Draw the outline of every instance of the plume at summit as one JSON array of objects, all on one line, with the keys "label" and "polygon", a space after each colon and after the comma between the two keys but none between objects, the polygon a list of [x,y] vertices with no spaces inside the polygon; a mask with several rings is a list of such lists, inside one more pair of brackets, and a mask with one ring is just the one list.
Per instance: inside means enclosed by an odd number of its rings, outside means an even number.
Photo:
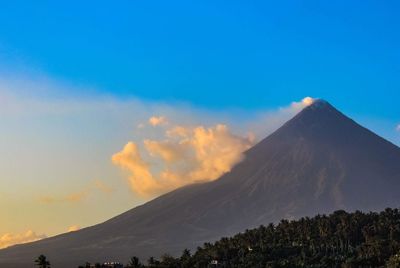
[{"label": "plume at summit", "polygon": [[[155,139],[145,139],[139,142],[129,141],[120,152],[116,153],[112,156],[113,164],[127,171],[128,181],[133,192],[145,197],[158,195],[188,184],[215,180],[225,173],[230,171],[232,167],[243,159],[243,153],[256,143],[256,136],[250,131],[246,136],[234,134],[226,124],[217,124],[211,127],[205,127],[204,125],[192,126],[177,124],[172,125],[173,120],[169,120],[166,116],[153,116],[148,119],[148,124],[153,127],[159,127],[163,132],[162,137]],[[273,122],[272,118],[278,121],[287,115],[294,114],[313,103],[316,100],[308,96],[298,102],[292,102],[290,106],[283,108],[278,112],[265,117]],[[145,127],[141,123],[141,128]]]}]

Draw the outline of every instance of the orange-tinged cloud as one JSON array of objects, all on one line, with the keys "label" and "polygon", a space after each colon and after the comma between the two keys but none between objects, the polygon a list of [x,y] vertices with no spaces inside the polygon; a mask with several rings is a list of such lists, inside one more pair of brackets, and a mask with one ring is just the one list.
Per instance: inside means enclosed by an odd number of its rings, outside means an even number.
[{"label": "orange-tinged cloud", "polygon": [[196,160],[198,165],[190,174],[194,180],[212,180],[217,178],[223,174],[230,171],[231,167],[243,159],[243,152],[251,147],[254,143],[254,137],[250,135],[248,137],[244,138],[236,136],[231,133],[226,125],[217,125],[214,129],[212,128],[196,127],[193,131],[193,136],[189,141],[194,150]]},{"label": "orange-tinged cloud", "polygon": [[315,99],[311,97],[306,97],[302,99],[302,103],[306,106],[308,106],[314,103]]},{"label": "orange-tinged cloud", "polygon": [[176,137],[185,138],[189,136],[191,132],[191,129],[187,127],[179,126],[175,126],[166,131],[166,136],[170,138]]},{"label": "orange-tinged cloud", "polygon": [[155,126],[163,125],[167,124],[167,118],[163,116],[153,116],[148,120],[150,121],[148,121],[150,125]]},{"label": "orange-tinged cloud", "polygon": [[107,194],[111,194],[114,190],[114,189],[107,185],[103,182],[100,180],[95,180],[94,183],[94,187],[102,192]]},{"label": "orange-tinged cloud", "polygon": [[144,196],[150,196],[160,194],[191,183],[203,181],[211,181],[216,179],[225,173],[230,171],[235,164],[242,160],[244,151],[250,148],[256,142],[253,136],[244,137],[238,136],[233,134],[226,125],[219,124],[213,127],[207,128],[203,126],[192,127],[178,126],[174,126],[166,130],[164,140],[143,140],[143,150],[140,150],[137,144],[133,142],[126,144],[123,150],[113,155],[112,162],[129,172],[129,180],[132,190],[137,193]]},{"label": "orange-tinged cloud", "polygon": [[50,195],[46,196],[42,196],[38,198],[41,203],[47,204],[74,203],[78,203],[83,201],[89,197],[89,195],[94,194],[94,190],[97,190],[103,193],[107,194],[111,194],[113,191],[113,189],[107,185],[102,181],[97,179],[98,180],[93,180],[90,185],[85,186],[83,190],[76,192],[70,193],[65,195],[57,196]]},{"label": "orange-tinged cloud", "polygon": [[67,230],[67,232],[72,232],[77,231],[81,229],[80,226],[76,225],[74,225],[70,226]]},{"label": "orange-tinged cloud", "polygon": [[88,191],[84,190],[86,191],[82,191],[74,193],[69,194],[65,196],[58,197],[52,196],[43,196],[39,198],[39,201],[46,204],[61,203],[77,203],[85,199],[88,195]]},{"label": "orange-tinged cloud", "polygon": [[187,145],[183,143],[177,143],[173,141],[167,140],[160,141],[148,140],[144,140],[144,144],[147,150],[151,156],[157,156],[161,157],[164,161],[170,163],[175,162],[180,160],[184,157],[185,153],[186,148],[187,150]]},{"label": "orange-tinged cloud", "polygon": [[74,193],[67,195],[65,200],[72,202],[77,202],[81,201],[86,198],[88,194],[87,191],[84,191],[80,192]]},{"label": "orange-tinged cloud", "polygon": [[122,151],[113,155],[112,160],[115,165],[117,165],[130,172],[130,176],[129,179],[132,190],[142,195],[153,194],[160,191],[161,186],[159,184],[153,177],[152,173],[151,173],[149,164],[145,161],[143,159],[136,144],[132,142],[128,142],[125,146]]},{"label": "orange-tinged cloud", "polygon": [[46,238],[47,236],[43,234],[42,235],[38,235],[34,232],[32,230],[28,230],[27,232],[20,234],[15,234],[7,233],[1,236],[0,237],[0,249],[8,247],[17,244],[32,242]]}]

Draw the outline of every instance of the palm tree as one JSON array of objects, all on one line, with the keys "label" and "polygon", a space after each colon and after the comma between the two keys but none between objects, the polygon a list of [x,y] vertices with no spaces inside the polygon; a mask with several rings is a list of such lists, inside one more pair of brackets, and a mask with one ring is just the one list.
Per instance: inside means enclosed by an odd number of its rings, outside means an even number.
[{"label": "palm tree", "polygon": [[50,263],[47,259],[46,256],[44,256],[43,254],[39,256],[35,261],[35,266],[37,266],[41,268],[50,268]]},{"label": "palm tree", "polygon": [[153,257],[150,257],[147,262],[148,262],[148,266],[150,267],[154,267],[158,265],[159,265],[160,262]]},{"label": "palm tree", "polygon": [[183,252],[181,257],[180,258],[181,265],[183,268],[192,267],[193,265],[192,266],[190,262],[191,258],[191,254],[189,249],[185,249]]},{"label": "palm tree", "polygon": [[140,263],[140,262],[138,257],[134,256],[130,258],[128,265],[128,267],[133,268],[139,268],[144,266]]}]

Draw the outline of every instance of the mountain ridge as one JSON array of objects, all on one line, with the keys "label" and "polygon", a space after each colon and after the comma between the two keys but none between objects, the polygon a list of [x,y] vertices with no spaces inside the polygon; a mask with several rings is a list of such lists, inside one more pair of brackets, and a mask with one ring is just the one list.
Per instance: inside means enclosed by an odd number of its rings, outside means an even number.
[{"label": "mountain ridge", "polygon": [[44,253],[55,260],[56,267],[70,267],[71,263],[81,263],[87,260],[93,261],[115,259],[124,260],[133,254],[143,257],[165,253],[177,254],[184,248],[194,248],[205,242],[209,242],[254,227],[283,219],[294,219],[319,213],[328,213],[338,209],[355,210],[378,210],[388,207],[397,207],[400,203],[400,199],[397,195],[400,185],[400,148],[385,140],[341,113],[324,100],[317,100],[299,113],[276,131],[245,152],[245,158],[228,172],[215,181],[185,186],[163,195],[100,224],[74,232],[61,235],[25,245],[21,245],[0,251],[0,263],[16,262],[20,259],[27,261],[40,253]]}]

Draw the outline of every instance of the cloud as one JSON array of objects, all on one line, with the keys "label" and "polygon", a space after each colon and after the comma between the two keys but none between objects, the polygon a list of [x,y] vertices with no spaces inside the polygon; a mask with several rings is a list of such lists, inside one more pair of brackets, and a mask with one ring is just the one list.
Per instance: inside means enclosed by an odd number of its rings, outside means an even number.
[{"label": "cloud", "polygon": [[43,197],[39,197],[39,201],[42,203],[46,204],[50,204],[55,203],[59,201],[60,200],[56,198],[51,196],[41,196]]},{"label": "cloud", "polygon": [[167,118],[164,116],[153,116],[151,117],[150,117],[148,121],[150,125],[155,126],[164,125],[168,123]]},{"label": "cloud", "polygon": [[255,143],[255,139],[253,135],[249,135],[244,137],[233,134],[226,125],[220,124],[211,127],[198,126],[192,127],[179,125],[169,128],[165,131],[163,139],[157,140],[144,139],[141,149],[135,142],[128,142],[121,151],[112,156],[112,162],[116,165],[128,171],[130,185],[133,191],[143,196],[151,196],[161,194],[190,183],[210,181],[215,180],[223,174],[230,171],[233,166],[243,159],[243,152],[251,147]]},{"label": "cloud", "polygon": [[103,181],[99,180],[94,180],[94,187],[100,191],[107,194],[111,194],[114,190],[114,189],[104,183]]},{"label": "cloud", "polygon": [[73,193],[66,196],[65,200],[69,201],[70,202],[79,202],[86,198],[88,194],[88,192],[86,191],[80,191],[82,192]]},{"label": "cloud", "polygon": [[[128,172],[128,179],[131,189],[136,193],[142,196],[153,196],[161,194],[190,183],[210,181],[215,180],[225,173],[230,171],[232,167],[243,159],[243,152],[248,149],[256,143],[255,134],[240,135],[234,134],[226,124],[216,124],[210,127],[203,125],[173,124],[164,116],[152,116],[148,121],[150,125],[155,126],[162,125],[166,126],[168,121],[168,127],[161,129],[162,133],[155,135],[157,138],[145,138],[128,142],[121,151],[112,156],[112,163]],[[254,121],[247,122],[246,128],[255,130],[258,136],[262,137],[273,131],[305,107],[310,105],[316,100],[311,97],[307,97],[298,102],[293,102],[287,107],[281,108],[276,111],[260,113],[256,116]],[[266,129],[266,125],[271,129]]]},{"label": "cloud", "polygon": [[71,193],[64,195],[60,196],[56,196],[52,195],[44,196],[39,197],[39,201],[42,203],[46,204],[65,203],[77,203],[81,202],[89,197],[89,195],[94,194],[98,194],[93,192],[96,190],[106,194],[110,194],[112,193],[114,189],[107,185],[102,181],[98,179],[95,180],[94,180],[80,191]]},{"label": "cloud", "polygon": [[311,97],[305,97],[299,102],[292,102],[291,107],[289,107],[293,109],[297,112],[302,109],[313,104],[314,103],[316,99]]},{"label": "cloud", "polygon": [[67,230],[67,232],[72,232],[77,231],[81,229],[81,227],[77,225],[74,225],[70,226]]},{"label": "cloud", "polygon": [[162,191],[162,187],[161,183],[155,180],[150,170],[149,164],[145,161],[144,161],[136,144],[132,142],[128,142],[124,147],[123,150],[117,153],[112,156],[112,162],[117,165],[129,171],[130,173],[129,179],[132,190],[142,195],[154,194]]},{"label": "cloud", "polygon": [[[0,86],[0,96],[4,96],[5,105],[0,105],[0,117],[29,120],[36,123],[32,127],[28,124],[14,124],[26,128],[18,129],[18,133],[32,132],[38,129],[44,129],[40,144],[35,145],[34,149],[41,148],[51,140],[68,144],[60,153],[61,158],[43,157],[33,161],[32,165],[39,165],[52,173],[50,177],[59,176],[61,180],[67,180],[66,175],[70,173],[69,169],[57,170],[51,167],[66,166],[59,161],[75,158],[78,166],[75,177],[79,177],[81,172],[84,176],[92,174],[106,174],[111,177],[116,175],[115,170],[106,165],[101,154],[92,152],[108,153],[114,151],[122,144],[126,144],[123,150],[113,156],[113,163],[128,171],[131,188],[142,195],[156,195],[186,184],[202,180],[206,181],[215,179],[231,169],[233,165],[242,159],[242,152],[254,144],[256,140],[266,136],[274,131],[303,108],[314,100],[308,97],[299,102],[294,102],[283,108],[246,111],[234,109],[209,110],[182,103],[149,102],[134,98],[120,99],[110,96],[82,97],[66,96],[56,93],[46,94],[57,90],[58,84],[43,85],[35,81],[23,85],[8,83],[4,92]],[[94,186],[83,186],[84,190],[59,196],[51,195],[40,197],[41,203],[78,203],[93,195],[93,188],[105,193],[111,190],[96,182]],[[17,91],[18,88],[34,89],[47,88],[42,94],[30,96]],[[70,140],[65,133],[85,133]],[[51,149],[44,148],[45,156],[55,155]],[[58,120],[60,128],[54,129],[54,119]],[[253,137],[247,136],[248,131],[254,133]],[[162,126],[162,128],[146,127],[150,126]],[[80,122],[72,125],[71,122]],[[99,150],[94,149],[97,145]]]},{"label": "cloud", "polygon": [[[158,195],[188,184],[215,180],[225,173],[230,171],[232,167],[243,159],[243,152],[248,149],[256,143],[256,136],[263,137],[267,134],[272,132],[297,113],[314,102],[314,98],[306,97],[298,102],[293,102],[288,106],[272,111],[262,112],[254,115],[254,120],[247,120],[241,127],[254,130],[256,134],[234,134],[227,124],[215,124],[210,127],[203,124],[194,125],[190,122],[185,124],[177,123],[171,123],[166,115],[151,117],[148,121],[151,126],[163,125],[168,127],[157,129],[160,133],[156,134],[147,132],[148,135],[155,136],[155,138],[143,138],[128,142],[120,152],[115,153],[112,157],[112,163],[126,171],[129,183],[133,192],[146,197]],[[174,118],[173,122],[179,121]]]},{"label": "cloud", "polygon": [[314,103],[317,99],[310,97],[306,97],[301,100],[296,102],[291,102],[290,105],[276,109],[264,111],[260,111],[256,113],[251,116],[252,120],[245,120],[245,122],[241,122],[241,127],[250,130],[254,133],[256,137],[261,138],[267,137],[268,135],[272,133],[306,107]]},{"label": "cloud", "polygon": [[398,126],[397,124],[396,131],[400,132],[400,123]]},{"label": "cloud", "polygon": [[165,162],[170,163],[176,162],[180,160],[184,157],[185,157],[185,152],[188,148],[187,144],[183,143],[177,144],[176,141],[166,140],[159,141],[149,140],[144,140],[144,143],[145,147],[150,155],[154,157],[158,157],[162,158]]},{"label": "cloud", "polygon": [[28,230],[27,232],[20,234],[15,234],[7,233],[1,236],[0,237],[0,249],[8,247],[17,244],[32,242],[46,238],[47,236],[43,234],[42,235],[38,235],[34,232],[32,230]]},{"label": "cloud", "polygon": [[76,203],[80,202],[85,199],[86,199],[89,193],[85,190],[73,193],[58,197],[54,196],[43,196],[39,198],[39,201],[42,203],[46,204],[63,203]]}]

